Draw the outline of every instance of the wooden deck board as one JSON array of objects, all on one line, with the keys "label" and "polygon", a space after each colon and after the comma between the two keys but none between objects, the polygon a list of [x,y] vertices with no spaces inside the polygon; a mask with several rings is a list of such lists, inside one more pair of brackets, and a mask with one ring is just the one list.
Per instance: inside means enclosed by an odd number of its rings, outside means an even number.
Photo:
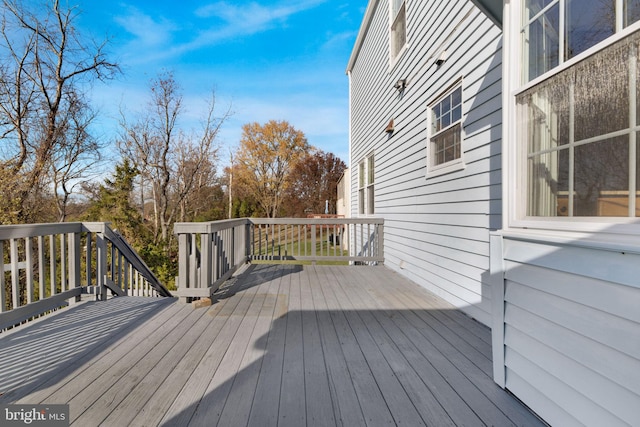
[{"label": "wooden deck board", "polygon": [[[82,304],[43,321],[0,335],[0,358],[14,362],[15,368],[0,366],[0,403],[69,403],[72,425],[84,426],[105,425],[221,426],[436,425],[544,425],[514,398],[494,384],[491,378],[490,331],[438,298],[384,267],[252,265],[231,285],[220,289],[221,299],[209,308],[196,309],[173,301],[125,297],[99,303]],[[53,367],[47,365],[46,360],[55,360]]]},{"label": "wooden deck board", "polygon": [[266,342],[265,353],[263,357],[261,369],[258,375],[255,394],[253,400],[248,422],[248,426],[265,427],[278,426],[278,414],[280,398],[280,393],[275,391],[281,389],[286,328],[284,326],[286,314],[288,310],[288,303],[289,275],[284,275],[279,278],[273,317],[273,321],[267,336],[262,339]]}]

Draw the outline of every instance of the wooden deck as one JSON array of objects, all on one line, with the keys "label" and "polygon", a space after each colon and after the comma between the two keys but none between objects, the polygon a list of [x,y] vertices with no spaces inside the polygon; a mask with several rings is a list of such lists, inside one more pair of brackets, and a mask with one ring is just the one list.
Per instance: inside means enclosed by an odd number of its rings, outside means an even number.
[{"label": "wooden deck", "polygon": [[82,303],[51,317],[0,335],[0,403],[69,403],[72,425],[83,426],[217,426],[394,425],[417,426],[545,425],[515,399],[492,382],[490,330],[451,308],[448,304],[384,267],[351,267],[271,265],[253,265],[223,292],[217,304],[196,310],[173,299],[122,297],[103,302]]}]

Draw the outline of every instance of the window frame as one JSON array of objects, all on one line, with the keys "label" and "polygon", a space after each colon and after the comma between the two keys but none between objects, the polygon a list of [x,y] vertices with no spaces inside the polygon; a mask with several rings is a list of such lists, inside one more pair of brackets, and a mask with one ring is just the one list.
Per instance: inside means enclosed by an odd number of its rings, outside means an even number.
[{"label": "window frame", "polygon": [[[399,0],[389,0],[389,63],[391,69],[395,65],[406,50],[408,46],[407,15],[407,0],[400,0],[400,5],[398,8],[397,13],[394,9],[394,3]],[[401,16],[402,14],[404,42],[402,46],[396,47],[397,41],[397,32],[395,28],[398,20]]]},{"label": "window frame", "polygon": [[[561,61],[557,65],[527,82],[523,77],[525,72],[524,68],[528,66],[524,59],[525,47],[521,38],[524,25],[524,1],[511,3],[505,14],[503,64],[516,64],[505,68],[503,75],[503,147],[502,151],[503,187],[503,230],[533,235],[553,231],[560,241],[567,236],[575,236],[569,238],[586,238],[593,233],[606,233],[606,241],[611,242],[640,235],[639,217],[602,217],[594,216],[586,217],[531,216],[527,215],[529,192],[527,177],[527,144],[523,142],[524,135],[518,131],[518,120],[517,97],[524,92],[573,66],[640,30],[640,20],[622,28],[618,25],[614,34],[569,59]],[[621,17],[615,19],[620,23]],[[549,239],[553,235],[546,234]]]},{"label": "window frame", "polygon": [[363,216],[370,216],[375,214],[375,165],[374,154],[372,153],[363,158],[358,165],[358,215]]},{"label": "window frame", "polygon": [[[524,0],[515,3],[514,8],[517,12],[515,16],[520,16],[520,21],[513,25],[519,29],[519,33],[516,37],[520,47],[519,61],[518,62],[521,66],[520,74],[521,78],[521,84],[527,86],[528,82],[536,81],[550,73],[555,74],[557,69],[567,62],[572,62],[576,58],[580,58],[584,59],[586,53],[601,45],[627,29],[633,27],[640,22],[640,19],[630,24],[626,21],[624,0],[616,0],[614,13],[613,34],[596,43],[574,55],[568,56],[568,45],[569,39],[567,29],[568,10],[567,5],[570,2],[579,0],[549,0],[548,4],[530,16],[526,17],[526,8],[521,5]],[[541,73],[537,76],[530,79],[525,75],[530,61],[530,56],[523,55],[525,42],[527,38],[528,31],[532,23],[543,17],[557,6],[558,8],[558,25],[557,44],[558,46],[557,57],[558,64]]]},{"label": "window frame", "polygon": [[[463,143],[465,138],[463,122],[465,117],[463,80],[460,76],[444,90],[437,95],[427,106],[427,178],[433,177],[461,170],[465,168]],[[459,119],[452,121],[442,128],[438,130],[434,129],[435,125],[434,121],[435,113],[434,109],[452,95],[458,88],[460,91],[460,115]],[[458,137],[459,157],[453,159],[442,163],[436,163],[436,153],[438,149],[437,143],[434,139],[452,130],[459,126]],[[450,106],[449,112],[454,110],[453,106]]]}]

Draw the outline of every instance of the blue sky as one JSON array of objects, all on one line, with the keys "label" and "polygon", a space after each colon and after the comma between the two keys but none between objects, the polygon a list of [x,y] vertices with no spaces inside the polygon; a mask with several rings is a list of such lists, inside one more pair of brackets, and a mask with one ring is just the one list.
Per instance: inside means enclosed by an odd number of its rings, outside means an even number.
[{"label": "blue sky", "polygon": [[271,119],[284,120],[305,133],[311,144],[325,151],[334,153],[348,163],[348,81],[345,70],[368,1],[302,0],[205,1],[174,1],[147,0],[116,2],[81,2],[79,27],[96,38],[111,37],[110,54],[121,66],[123,75],[105,85],[96,85],[93,90],[94,100],[102,115],[99,125],[105,139],[114,131],[119,109],[133,111],[142,109],[149,95],[148,82],[163,70],[171,70],[182,87],[186,109],[184,128],[194,127],[203,111],[207,97],[214,89],[221,111],[231,103],[234,114],[224,127],[220,136],[223,158],[228,156],[228,147],[237,147],[242,125],[249,122],[264,123]]}]

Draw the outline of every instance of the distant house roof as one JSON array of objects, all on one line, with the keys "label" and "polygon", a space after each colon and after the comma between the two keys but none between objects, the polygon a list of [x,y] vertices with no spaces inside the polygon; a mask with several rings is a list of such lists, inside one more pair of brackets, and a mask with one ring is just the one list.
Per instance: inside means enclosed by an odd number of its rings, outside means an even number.
[{"label": "distant house roof", "polygon": [[[346,73],[348,73],[352,70],[361,48],[363,42],[374,15],[375,8],[377,7],[379,0],[370,0],[367,6],[363,20],[359,31],[347,66]],[[470,0],[493,21],[500,27],[502,27],[502,22],[503,0]]]}]

